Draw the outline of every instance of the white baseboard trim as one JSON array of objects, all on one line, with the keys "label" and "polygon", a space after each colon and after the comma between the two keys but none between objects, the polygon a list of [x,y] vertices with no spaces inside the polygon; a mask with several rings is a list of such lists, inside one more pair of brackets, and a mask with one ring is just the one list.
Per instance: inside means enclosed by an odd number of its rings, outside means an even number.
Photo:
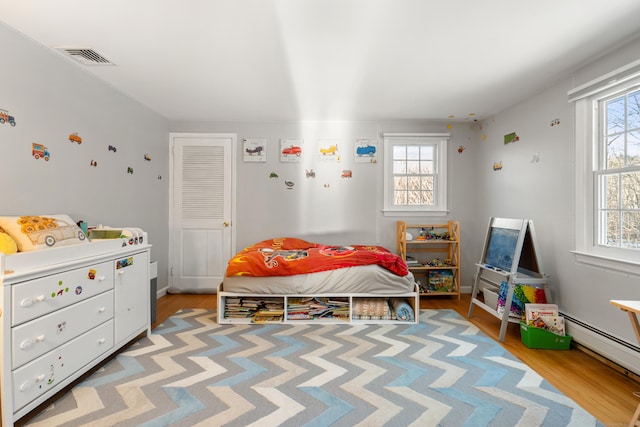
[{"label": "white baseboard trim", "polygon": [[157,299],[158,299],[167,294],[168,287],[165,287],[156,291]]},{"label": "white baseboard trim", "polygon": [[605,333],[563,313],[568,334],[572,336],[573,341],[585,347],[607,359],[640,376],[640,347],[634,345]]}]

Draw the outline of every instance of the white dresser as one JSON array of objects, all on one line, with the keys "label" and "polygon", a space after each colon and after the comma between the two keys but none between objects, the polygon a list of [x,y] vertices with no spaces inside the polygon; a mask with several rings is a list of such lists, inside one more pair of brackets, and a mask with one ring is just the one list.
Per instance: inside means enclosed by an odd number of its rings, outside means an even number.
[{"label": "white dresser", "polygon": [[5,256],[0,253],[0,283],[2,287],[1,341],[0,388],[2,426],[11,426],[15,422],[142,333],[150,333],[150,315],[149,296],[150,288],[149,269],[150,245],[146,244],[146,233],[141,242],[117,239]]}]

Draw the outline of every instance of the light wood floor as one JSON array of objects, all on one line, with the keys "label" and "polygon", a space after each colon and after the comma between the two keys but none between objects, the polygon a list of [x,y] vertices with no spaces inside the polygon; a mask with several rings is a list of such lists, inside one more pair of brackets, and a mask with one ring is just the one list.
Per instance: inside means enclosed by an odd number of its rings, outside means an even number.
[{"label": "light wood floor", "polygon": [[[519,324],[510,324],[503,345],[508,351],[532,368],[562,392],[588,411],[607,426],[616,427],[627,426],[640,402],[632,393],[640,391],[640,383],[637,377],[624,375],[623,370],[615,368],[584,351],[572,347],[569,351],[529,349],[521,342]],[[156,321],[152,326],[156,326],[177,311],[184,308],[216,309],[217,301],[215,295],[172,294],[164,296],[158,299]],[[467,318],[470,295],[465,293],[460,300],[450,297],[437,297],[421,298],[420,308],[447,308],[456,310],[462,317]],[[498,340],[500,321],[476,306],[471,322],[493,339]]]}]

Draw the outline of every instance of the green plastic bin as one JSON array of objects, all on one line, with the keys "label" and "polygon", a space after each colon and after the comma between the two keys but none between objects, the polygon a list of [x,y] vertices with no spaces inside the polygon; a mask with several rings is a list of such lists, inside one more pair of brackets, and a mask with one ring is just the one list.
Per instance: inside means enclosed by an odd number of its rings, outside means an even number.
[{"label": "green plastic bin", "polygon": [[537,349],[545,349],[566,350],[570,349],[570,346],[572,338],[570,335],[561,336],[553,333],[545,329],[528,325],[520,321],[521,339],[522,341],[527,347]]}]

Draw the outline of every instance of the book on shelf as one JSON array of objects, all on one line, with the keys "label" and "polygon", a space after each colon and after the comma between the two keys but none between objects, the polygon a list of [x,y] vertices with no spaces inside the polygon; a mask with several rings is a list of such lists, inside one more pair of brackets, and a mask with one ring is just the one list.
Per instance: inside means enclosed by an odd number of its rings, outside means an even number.
[{"label": "book on shelf", "polygon": [[252,323],[281,323],[283,320],[284,310],[260,310],[255,313],[252,317]]},{"label": "book on shelf", "polygon": [[454,284],[453,271],[445,269],[441,270],[437,270],[430,270],[428,275],[428,279],[427,290],[431,292],[453,292],[454,288]]},{"label": "book on shelf", "polygon": [[405,262],[409,267],[422,266],[422,263],[421,263],[416,259],[412,257],[408,256],[407,256],[405,260]]}]

